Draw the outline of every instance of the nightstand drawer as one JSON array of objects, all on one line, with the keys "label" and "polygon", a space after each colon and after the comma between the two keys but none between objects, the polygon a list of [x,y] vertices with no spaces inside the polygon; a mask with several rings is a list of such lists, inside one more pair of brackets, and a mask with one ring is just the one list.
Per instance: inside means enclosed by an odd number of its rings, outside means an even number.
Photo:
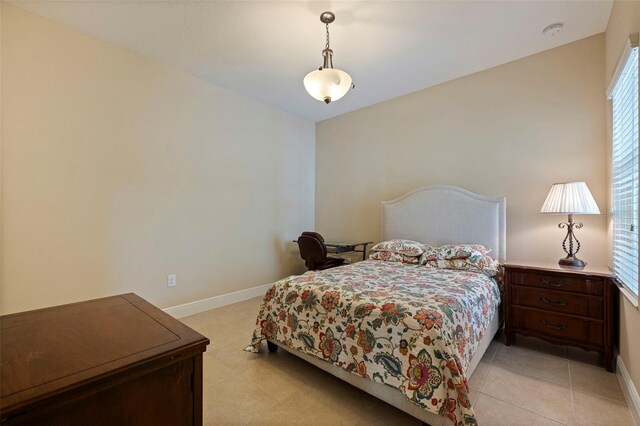
[{"label": "nightstand drawer", "polygon": [[530,287],[512,286],[512,304],[517,305],[531,307],[561,313],[584,316],[596,319],[602,320],[604,313],[604,299],[597,297],[586,296],[556,291],[549,291]]},{"label": "nightstand drawer", "polygon": [[513,306],[513,329],[532,332],[536,334],[565,339],[574,342],[599,346],[603,344],[604,338],[604,322],[600,321],[532,309]]},{"label": "nightstand drawer", "polygon": [[592,279],[575,276],[549,274],[534,272],[526,272],[514,271],[511,275],[511,284],[517,285],[534,287],[549,290],[555,290],[581,293],[598,296],[604,295],[604,281],[599,279]]}]

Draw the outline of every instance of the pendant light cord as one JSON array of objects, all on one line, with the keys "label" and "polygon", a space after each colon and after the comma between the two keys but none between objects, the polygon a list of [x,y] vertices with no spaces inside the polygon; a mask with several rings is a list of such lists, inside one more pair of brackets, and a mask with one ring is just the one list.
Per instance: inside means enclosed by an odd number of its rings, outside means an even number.
[{"label": "pendant light cord", "polygon": [[[330,40],[329,29],[329,25],[330,24],[326,23],[326,41],[325,50],[330,50]],[[328,62],[329,63],[325,62],[325,69],[327,64],[331,68],[333,68],[332,56],[330,53],[328,56]]]},{"label": "pendant light cord", "polygon": [[329,29],[329,25],[327,22],[326,27],[326,44],[325,48],[328,49],[330,48],[330,42]]}]

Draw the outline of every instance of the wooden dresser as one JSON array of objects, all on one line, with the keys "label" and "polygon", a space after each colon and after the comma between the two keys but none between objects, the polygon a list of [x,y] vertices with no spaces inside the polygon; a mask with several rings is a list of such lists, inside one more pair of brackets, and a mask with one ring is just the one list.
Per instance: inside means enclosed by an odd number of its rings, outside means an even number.
[{"label": "wooden dresser", "polygon": [[514,334],[517,333],[534,337],[558,344],[574,346],[589,350],[600,352],[604,355],[607,371],[615,371],[615,361],[613,351],[615,335],[617,288],[613,282],[612,275],[605,269],[595,269],[588,266],[583,270],[550,264],[519,262],[505,264],[505,324],[506,344],[510,346]]},{"label": "wooden dresser", "polygon": [[0,317],[1,338],[0,357],[0,409],[2,425],[202,425],[202,357],[209,340],[133,293],[116,296]]}]

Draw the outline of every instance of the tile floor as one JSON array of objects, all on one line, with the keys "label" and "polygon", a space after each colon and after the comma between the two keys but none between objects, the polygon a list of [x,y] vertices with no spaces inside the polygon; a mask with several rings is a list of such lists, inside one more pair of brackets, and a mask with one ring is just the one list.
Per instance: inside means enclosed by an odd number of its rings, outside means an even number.
[{"label": "tile floor", "polygon": [[[419,421],[282,350],[269,354],[265,343],[260,355],[242,351],[249,343],[261,298],[247,301],[180,319],[185,323],[210,338],[211,343],[204,357],[204,420],[206,425],[419,425]],[[597,354],[575,349],[555,346],[533,339],[517,338],[515,346],[507,347],[499,340],[494,340],[469,381],[474,408],[480,426],[497,425],[634,425],[616,376],[597,366],[600,361]]]}]

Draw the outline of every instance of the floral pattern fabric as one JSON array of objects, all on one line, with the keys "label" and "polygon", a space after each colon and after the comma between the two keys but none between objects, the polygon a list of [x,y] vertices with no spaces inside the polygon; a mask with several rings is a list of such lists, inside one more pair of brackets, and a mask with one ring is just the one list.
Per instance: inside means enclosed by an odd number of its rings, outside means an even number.
[{"label": "floral pattern fabric", "polygon": [[475,256],[473,257],[460,259],[432,260],[422,261],[421,263],[427,267],[452,269],[467,270],[475,270],[482,271],[493,277],[497,276],[500,271],[500,263],[496,260],[488,256]]},{"label": "floral pattern fabric", "polygon": [[381,242],[375,245],[371,248],[371,252],[389,252],[396,253],[408,256],[421,256],[426,250],[426,246],[416,241],[396,239],[397,240],[390,240]]},{"label": "floral pattern fabric", "polygon": [[458,245],[447,245],[436,247],[429,246],[423,256],[423,261],[458,259],[464,259],[485,256],[491,252],[491,250],[484,247],[485,246],[474,244],[462,244]]},{"label": "floral pattern fabric", "polygon": [[420,264],[420,256],[409,256],[397,253],[386,251],[377,251],[371,253],[369,257],[370,260],[379,260],[391,262],[397,262],[413,264]]},{"label": "floral pattern fabric", "polygon": [[251,344],[246,350],[257,352],[264,338],[276,340],[292,348],[324,360],[358,375],[396,388],[412,402],[428,411],[447,417],[456,425],[476,425],[470,401],[468,384],[464,372],[488,326],[496,314],[501,297],[496,281],[480,271],[444,269],[390,262],[369,260],[346,266],[294,276],[276,282],[267,292],[259,312]]}]

